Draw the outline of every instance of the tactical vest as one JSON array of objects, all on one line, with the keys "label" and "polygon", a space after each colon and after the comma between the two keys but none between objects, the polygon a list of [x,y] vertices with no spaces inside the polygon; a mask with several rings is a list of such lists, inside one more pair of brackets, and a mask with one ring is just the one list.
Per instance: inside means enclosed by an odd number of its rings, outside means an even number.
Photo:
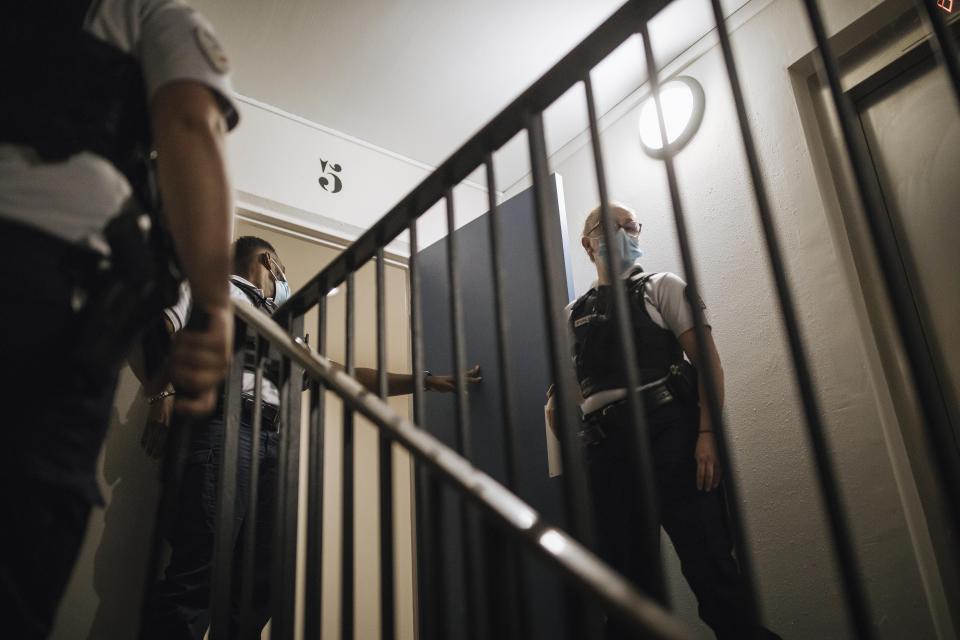
[{"label": "tactical vest", "polygon": [[[624,371],[624,351],[618,339],[611,287],[604,286],[592,289],[575,302],[571,310],[570,321],[574,341],[573,350],[577,378],[584,398],[605,390],[627,387]],[[638,269],[631,272],[625,279],[641,385],[668,375],[671,365],[683,362],[683,350],[673,333],[655,323],[647,311],[643,295],[644,285],[655,274],[647,274]]]},{"label": "tactical vest", "polygon": [[43,162],[60,162],[80,152],[89,151],[107,159],[129,180],[141,209],[152,213],[158,208],[150,157],[152,147],[144,81],[138,59],[89,33],[84,27],[92,0],[31,0],[27,2],[10,3],[0,27],[0,64],[4,85],[0,100],[0,142],[29,146]]},{"label": "tactical vest", "polygon": [[[242,333],[242,323],[239,318],[235,318],[235,339],[239,340],[239,336],[243,335],[243,342],[235,344],[235,350],[242,348],[244,369],[252,372],[256,372],[257,346],[256,336],[248,331]],[[259,289],[244,282],[231,279],[231,283],[238,287],[246,296],[252,305],[272,315],[278,309],[271,299],[265,297]],[[277,360],[266,358],[264,362],[264,377],[279,388],[280,382],[280,364]]]}]

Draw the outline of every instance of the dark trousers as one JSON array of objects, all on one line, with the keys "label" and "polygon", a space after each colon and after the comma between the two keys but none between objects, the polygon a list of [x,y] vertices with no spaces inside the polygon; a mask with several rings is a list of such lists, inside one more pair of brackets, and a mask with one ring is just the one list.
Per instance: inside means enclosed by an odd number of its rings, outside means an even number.
[{"label": "dark trousers", "polygon": [[[194,427],[177,506],[168,530],[167,538],[173,552],[164,575],[150,590],[143,637],[158,640],[202,639],[209,625],[209,612],[220,455],[224,429],[223,420],[215,419],[205,426]],[[231,606],[231,638],[239,638],[240,615],[250,616],[250,623],[260,630],[269,618],[271,551],[273,540],[274,505],[276,497],[278,434],[264,431],[260,433],[259,456],[260,460],[255,531],[255,557],[252,610],[239,611],[241,586],[243,582],[243,556],[248,528],[249,477],[252,432],[249,424],[243,423],[240,430],[240,457],[238,462],[237,497],[233,527],[233,590]]]},{"label": "dark trousers", "polygon": [[91,507],[89,502],[68,491],[44,485],[33,486],[21,484],[15,488],[5,482],[0,492],[0,513],[4,514],[4,521],[0,528],[0,611],[5,637],[27,640],[47,638],[50,633],[59,602],[66,587],[83,540]]},{"label": "dark trousers", "polygon": [[[637,492],[632,482],[628,409],[623,402],[597,421],[607,437],[601,442],[585,446],[590,492],[596,520],[599,556],[650,595],[659,591],[651,584],[639,543],[642,528],[663,526],[680,558],[682,572],[697,599],[699,615],[721,640],[756,638],[756,630],[751,630],[746,619],[747,600],[744,583],[733,555],[733,545],[720,489],[704,493],[696,489],[695,447],[698,434],[699,409],[675,402],[652,411],[647,420],[651,441],[654,476],[659,502],[659,522],[644,522],[638,507]],[[607,624],[607,639],[631,638],[632,634],[612,618]],[[762,630],[766,637],[776,638],[775,634]]]},{"label": "dark trousers", "polygon": [[75,354],[83,308],[75,303],[81,294],[90,295],[93,281],[82,267],[83,251],[28,227],[0,221],[5,256],[0,261],[0,279],[11,287],[0,315],[0,398],[3,445],[0,449],[0,619],[4,638],[47,638],[83,540],[91,506],[101,502],[95,476],[98,455],[107,431],[116,381],[116,367],[90,369]]}]

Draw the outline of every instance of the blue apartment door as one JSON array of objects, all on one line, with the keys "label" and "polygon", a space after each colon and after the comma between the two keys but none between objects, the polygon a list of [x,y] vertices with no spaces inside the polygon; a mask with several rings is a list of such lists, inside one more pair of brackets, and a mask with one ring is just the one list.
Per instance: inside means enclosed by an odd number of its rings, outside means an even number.
[{"label": "blue apartment door", "polygon": [[[543,410],[545,391],[550,382],[548,347],[545,326],[543,287],[540,274],[533,191],[532,187],[500,204],[505,310],[508,322],[507,336],[519,457],[518,495],[551,522],[563,524],[560,478],[548,478],[546,443]],[[456,230],[465,327],[467,366],[480,365],[483,371],[483,383],[472,386],[468,397],[473,464],[506,485],[500,389],[500,365],[497,358],[488,213]],[[425,365],[434,373],[453,371],[452,332],[450,322],[446,242],[440,241],[418,252],[421,273]],[[444,580],[442,597],[448,628],[439,636],[454,639],[467,638],[467,579],[472,579],[476,595],[484,602],[484,575],[465,571],[460,521],[463,506],[452,491],[445,489],[442,498]],[[532,557],[523,561],[524,593],[528,609],[530,638],[564,638],[560,576]],[[549,250],[562,257],[563,271],[553,274],[570,300],[573,294],[572,280],[566,255],[566,228],[560,176],[552,175],[549,182],[550,236]],[[455,443],[456,420],[453,394],[426,394],[425,428],[451,447]],[[421,625],[428,624],[426,607],[434,588],[422,562],[417,563]],[[489,614],[490,607],[484,606],[472,623],[496,626],[503,621]],[[476,532],[485,532],[475,507],[467,508]],[[423,486],[418,486],[418,522],[422,524]],[[474,566],[490,570],[490,563],[482,563],[475,548]],[[422,560],[425,550],[418,545],[418,557]],[[488,544],[497,544],[495,537],[488,537]]]}]

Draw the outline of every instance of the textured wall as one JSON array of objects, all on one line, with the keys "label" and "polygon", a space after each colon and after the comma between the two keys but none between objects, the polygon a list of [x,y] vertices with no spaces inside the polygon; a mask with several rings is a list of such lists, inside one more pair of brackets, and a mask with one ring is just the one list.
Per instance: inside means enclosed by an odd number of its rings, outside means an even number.
[{"label": "textured wall", "polygon": [[[704,85],[707,102],[703,125],[677,161],[681,194],[696,255],[702,294],[711,311],[715,334],[727,377],[727,418],[766,617],[787,638],[848,638],[837,577],[828,542],[822,508],[755,212],[731,97],[718,48],[711,48],[682,71]],[[813,46],[798,1],[781,0],[770,5],[737,30],[733,39],[755,134],[827,425],[872,603],[883,638],[932,637],[933,632],[885,444],[850,289],[835,248],[814,174],[787,68]],[[649,270],[682,272],[664,170],[641,152],[637,131],[638,109],[632,109],[602,133],[610,196],[636,207],[643,225],[643,264]],[[576,293],[580,294],[595,276],[576,239],[585,213],[597,203],[590,150],[585,147],[571,154],[569,149],[557,157],[552,168],[564,177]],[[696,621],[695,607],[670,550],[671,588],[684,619]],[[828,3],[833,28],[844,25],[876,2]]]}]

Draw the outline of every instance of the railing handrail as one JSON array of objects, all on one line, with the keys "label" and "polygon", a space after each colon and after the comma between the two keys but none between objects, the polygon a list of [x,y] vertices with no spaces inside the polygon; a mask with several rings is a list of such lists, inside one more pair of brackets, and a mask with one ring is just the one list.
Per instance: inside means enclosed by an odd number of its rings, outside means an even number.
[{"label": "railing handrail", "polygon": [[418,218],[443,197],[449,185],[459,183],[482,165],[489,149],[498,149],[526,128],[525,119],[527,115],[544,111],[636,31],[636,25],[651,18],[672,0],[633,0],[626,3],[465,143],[396,205],[289,299],[275,314],[281,322],[289,314],[300,315],[316,305],[321,295],[343,283],[347,274],[373,258],[378,248],[386,245],[407,229],[412,221]]},{"label": "railing handrail", "polygon": [[653,638],[678,639],[687,637],[686,629],[665,609],[639,592],[622,576],[562,530],[546,523],[536,511],[507,489],[436,438],[396,412],[386,403],[326,358],[312,351],[302,342],[292,337],[272,318],[245,301],[233,301],[234,310],[237,317],[269,343],[279,353],[320,381],[324,389],[331,391],[366,418],[379,430],[384,430],[398,443],[500,521],[508,533],[552,561],[572,579],[640,631]]}]

